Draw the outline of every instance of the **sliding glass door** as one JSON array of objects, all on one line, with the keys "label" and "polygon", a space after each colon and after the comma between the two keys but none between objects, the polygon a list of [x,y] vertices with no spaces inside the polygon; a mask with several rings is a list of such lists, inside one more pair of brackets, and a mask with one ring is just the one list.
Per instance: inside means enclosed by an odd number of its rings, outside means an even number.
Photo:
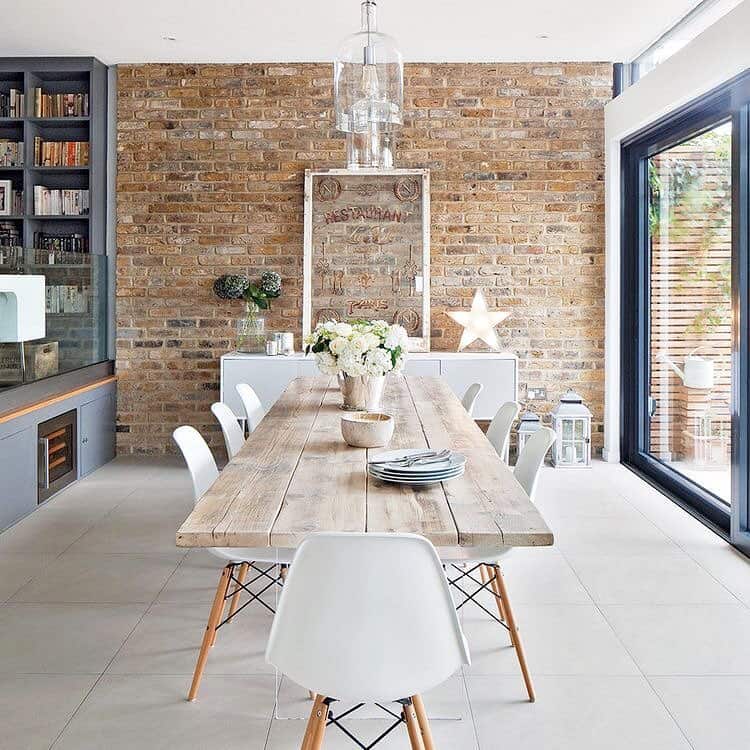
[{"label": "sliding glass door", "polygon": [[623,318],[622,442],[624,461],[727,537],[733,525],[736,543],[744,544],[747,516],[747,424],[748,416],[746,355],[748,346],[746,306],[747,290],[747,205],[748,183],[747,114],[750,98],[750,77],[742,77],[632,139],[623,149]]}]

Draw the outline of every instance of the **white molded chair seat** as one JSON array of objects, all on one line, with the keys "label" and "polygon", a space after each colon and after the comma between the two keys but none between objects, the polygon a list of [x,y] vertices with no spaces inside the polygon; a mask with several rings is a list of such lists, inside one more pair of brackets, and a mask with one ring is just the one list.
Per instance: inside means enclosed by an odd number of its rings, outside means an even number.
[{"label": "white molded chair seat", "polygon": [[438,686],[471,660],[439,558],[429,541],[416,535],[361,533],[322,533],[309,536],[298,549],[284,586],[268,642],[266,660],[295,682],[320,695],[341,700],[385,702],[414,696]]},{"label": "white molded chair seat", "polygon": [[222,402],[215,402],[210,407],[212,412],[217,419],[221,427],[227,453],[228,459],[230,459],[239,452],[245,441],[245,437],[241,428],[234,414],[228,406]]},{"label": "white molded chair seat", "polygon": [[265,411],[254,389],[248,383],[240,383],[235,386],[236,391],[241,399],[246,418],[247,432],[252,433],[257,427],[265,415]]},{"label": "white molded chair seat", "polygon": [[486,437],[493,446],[500,457],[506,464],[509,462],[509,457],[510,435],[512,426],[520,411],[520,405],[514,401],[510,401],[501,405],[489,426],[486,433]]},{"label": "white molded chair seat", "polygon": [[477,382],[470,385],[466,390],[461,399],[461,402],[467,412],[471,417],[473,414],[474,406],[479,395],[483,389],[483,385]]}]

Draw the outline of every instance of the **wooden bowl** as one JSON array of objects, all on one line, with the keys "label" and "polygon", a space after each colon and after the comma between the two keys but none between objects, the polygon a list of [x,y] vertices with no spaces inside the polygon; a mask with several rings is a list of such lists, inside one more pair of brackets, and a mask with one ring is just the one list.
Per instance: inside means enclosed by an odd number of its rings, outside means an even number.
[{"label": "wooden bowl", "polygon": [[368,448],[382,447],[388,444],[393,434],[395,421],[392,416],[383,413],[365,412],[351,412],[341,416],[341,430],[343,438],[350,446]]}]

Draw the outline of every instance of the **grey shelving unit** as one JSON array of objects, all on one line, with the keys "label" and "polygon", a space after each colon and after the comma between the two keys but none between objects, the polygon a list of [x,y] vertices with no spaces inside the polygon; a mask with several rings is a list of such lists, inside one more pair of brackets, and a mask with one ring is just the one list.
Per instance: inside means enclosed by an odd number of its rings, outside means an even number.
[{"label": "grey shelving unit", "polygon": [[[89,291],[89,312],[74,314],[47,313],[48,339],[60,341],[60,372],[107,360],[108,353],[109,293],[107,278],[107,198],[108,80],[107,67],[95,58],[20,57],[0,59],[0,92],[6,93],[12,88],[24,90],[25,98],[24,117],[0,117],[0,137],[23,142],[24,166],[0,167],[0,180],[11,180],[15,189],[23,189],[23,214],[0,217],[0,222],[10,222],[20,234],[23,251],[5,252],[6,262],[0,264],[0,273],[43,273],[50,285],[87,287]],[[89,213],[85,216],[41,216],[34,213],[34,187],[40,185],[50,188],[89,189]],[[59,235],[80,234],[88,239],[89,257],[83,258],[81,263],[44,263],[32,249],[36,232]],[[40,137],[47,141],[89,141],[89,165],[70,167],[41,166],[34,163],[34,137]],[[89,97],[89,115],[78,117],[37,117],[34,111],[34,91],[38,86],[47,94],[70,93],[87,93]],[[20,256],[12,264],[6,259],[11,255]]]}]

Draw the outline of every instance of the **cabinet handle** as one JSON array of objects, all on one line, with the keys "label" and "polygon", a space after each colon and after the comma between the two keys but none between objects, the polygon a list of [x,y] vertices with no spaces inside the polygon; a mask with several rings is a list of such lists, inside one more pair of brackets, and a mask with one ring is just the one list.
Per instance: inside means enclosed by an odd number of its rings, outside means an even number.
[{"label": "cabinet handle", "polygon": [[38,469],[38,484],[43,489],[48,489],[50,483],[49,450],[49,438],[39,438],[39,445],[41,466]]}]

